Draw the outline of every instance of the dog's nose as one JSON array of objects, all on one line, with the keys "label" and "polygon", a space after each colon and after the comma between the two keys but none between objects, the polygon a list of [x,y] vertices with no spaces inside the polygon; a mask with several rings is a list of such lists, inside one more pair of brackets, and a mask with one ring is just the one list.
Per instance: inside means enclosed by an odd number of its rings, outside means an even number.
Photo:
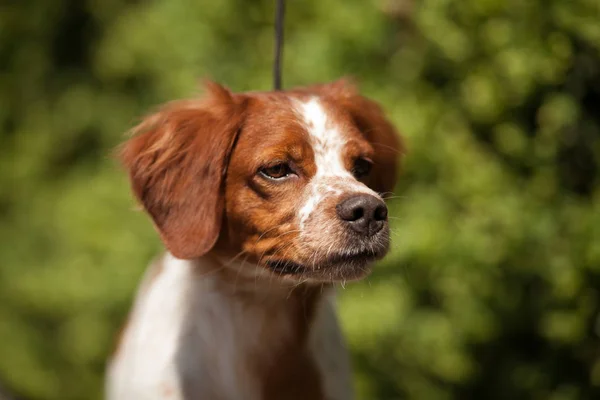
[{"label": "dog's nose", "polygon": [[370,236],[374,235],[382,229],[387,218],[387,207],[383,201],[374,196],[366,194],[358,194],[345,199],[339,203],[336,207],[337,214],[343,221],[347,222],[352,229],[358,233],[363,235]]}]

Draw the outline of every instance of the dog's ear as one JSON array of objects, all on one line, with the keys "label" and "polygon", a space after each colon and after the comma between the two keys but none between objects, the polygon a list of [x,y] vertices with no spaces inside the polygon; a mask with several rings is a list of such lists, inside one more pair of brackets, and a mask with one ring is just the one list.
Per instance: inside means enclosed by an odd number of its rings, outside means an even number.
[{"label": "dog's ear", "polygon": [[207,97],[196,100],[185,100],[169,103],[157,112],[144,119],[133,131],[134,136],[122,146],[120,153],[121,160],[129,172],[133,192],[151,217],[165,245],[174,256],[184,259],[196,258],[208,252],[218,239],[224,211],[224,179],[228,163],[228,159],[236,140],[244,114],[244,106],[239,98],[235,97],[226,89],[214,83],[207,82]]},{"label": "dog's ear", "polygon": [[386,118],[380,106],[375,102],[359,94],[354,84],[345,78],[327,84],[317,85],[313,87],[317,93],[330,99],[344,108],[350,115],[355,125],[358,129],[371,144],[375,150],[374,163],[370,178],[368,183],[371,188],[385,196],[391,194],[394,188],[397,177],[399,160],[406,150],[401,137],[393,126]]}]

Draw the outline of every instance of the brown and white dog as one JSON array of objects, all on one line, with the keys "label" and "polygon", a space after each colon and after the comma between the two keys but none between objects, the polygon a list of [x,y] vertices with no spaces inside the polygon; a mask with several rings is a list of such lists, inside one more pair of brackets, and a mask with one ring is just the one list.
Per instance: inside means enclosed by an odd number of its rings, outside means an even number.
[{"label": "brown and white dog", "polygon": [[385,255],[389,246],[387,208],[381,197],[393,189],[401,143],[392,125],[384,117],[379,107],[342,81],[279,92],[232,93],[214,83],[207,83],[207,95],[201,99],[177,101],[165,106],[134,129],[135,136],[123,146],[121,156],[129,173],[134,194],[152,219],[169,252],[148,270],[139,290],[132,313],[108,368],[107,398],[113,400],[154,399],[276,400],[295,399],[353,399],[351,368],[334,309],[333,282],[358,279],[368,274],[371,263]]}]

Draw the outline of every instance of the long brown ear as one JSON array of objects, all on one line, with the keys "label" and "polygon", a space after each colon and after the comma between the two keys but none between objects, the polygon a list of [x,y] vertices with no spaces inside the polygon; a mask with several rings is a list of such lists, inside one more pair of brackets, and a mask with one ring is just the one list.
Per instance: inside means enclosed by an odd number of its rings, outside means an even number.
[{"label": "long brown ear", "polygon": [[365,137],[373,146],[375,152],[374,163],[369,186],[385,196],[391,194],[394,188],[397,177],[399,160],[405,151],[402,139],[394,127],[386,118],[380,106],[375,102],[359,94],[354,85],[345,78],[328,84],[314,86],[314,90],[324,96],[328,97],[345,108],[350,114],[355,124]]},{"label": "long brown ear", "polygon": [[206,253],[214,246],[220,231],[224,209],[223,198],[223,183],[229,155],[234,145],[243,115],[243,106],[236,101],[229,91],[216,84],[208,82],[208,95],[203,99],[178,101],[168,104],[133,129],[134,137],[124,144],[120,154],[123,163],[128,170],[134,194],[152,218],[166,247],[174,256],[184,259],[196,258]]}]

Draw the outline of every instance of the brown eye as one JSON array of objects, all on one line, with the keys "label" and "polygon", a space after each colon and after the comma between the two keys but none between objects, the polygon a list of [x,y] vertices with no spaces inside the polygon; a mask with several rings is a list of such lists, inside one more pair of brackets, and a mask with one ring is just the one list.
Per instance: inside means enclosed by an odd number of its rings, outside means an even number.
[{"label": "brown eye", "polygon": [[364,178],[368,176],[371,170],[373,163],[370,159],[364,158],[360,158],[355,161],[352,171],[353,175],[358,179]]},{"label": "brown eye", "polygon": [[281,180],[286,178],[290,176],[293,172],[287,163],[280,163],[267,167],[263,168],[258,172],[264,177],[274,180]]}]

